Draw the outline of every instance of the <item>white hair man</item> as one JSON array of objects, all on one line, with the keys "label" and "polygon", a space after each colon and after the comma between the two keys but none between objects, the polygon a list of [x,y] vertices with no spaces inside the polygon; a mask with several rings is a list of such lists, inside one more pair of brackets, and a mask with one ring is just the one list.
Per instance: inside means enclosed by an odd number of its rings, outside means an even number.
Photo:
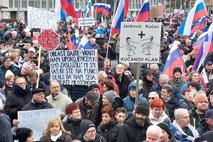
[{"label": "white hair man", "polygon": [[50,95],[46,97],[49,103],[55,108],[60,108],[61,110],[61,115],[64,116],[65,114],[66,107],[71,103],[74,101],[70,100],[72,99],[62,93],[61,90],[60,84],[57,81],[53,80],[55,81],[51,81],[50,85],[50,89],[51,93]]},{"label": "white hair man", "polygon": [[162,130],[159,126],[155,125],[150,125],[152,126],[149,126],[146,132],[146,142],[161,142],[162,132]]},{"label": "white hair man", "polygon": [[199,135],[196,129],[190,124],[189,113],[187,109],[179,108],[177,109],[176,109],[174,113],[175,119],[172,124],[171,123],[170,129],[173,134],[178,141],[189,141],[193,142],[196,138],[198,138]]}]

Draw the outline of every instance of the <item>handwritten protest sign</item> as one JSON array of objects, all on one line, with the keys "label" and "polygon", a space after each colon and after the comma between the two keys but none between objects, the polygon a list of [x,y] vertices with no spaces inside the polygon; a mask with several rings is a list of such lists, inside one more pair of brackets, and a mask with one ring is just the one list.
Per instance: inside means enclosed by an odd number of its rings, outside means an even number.
[{"label": "handwritten protest sign", "polygon": [[57,18],[55,14],[55,13],[48,11],[37,8],[29,7],[27,9],[28,13],[27,17],[28,21],[28,26],[29,28],[33,28],[50,29],[56,29],[57,27]]},{"label": "handwritten protest sign", "polygon": [[87,85],[87,86],[91,84],[98,83],[98,78],[97,74],[98,74],[97,54],[97,50],[93,49],[91,50],[77,50],[73,51],[67,50],[59,50],[50,52],[49,56],[50,64],[50,76],[51,80],[56,80],[60,82],[61,84],[66,85]]},{"label": "handwritten protest sign", "polygon": [[32,129],[33,133],[34,141],[39,141],[39,140],[42,135],[42,133],[45,129],[47,127],[48,121],[52,119],[58,117],[59,119],[60,113],[60,109],[41,109],[41,110],[23,111],[18,111],[18,119],[20,122],[20,127],[24,127]]}]

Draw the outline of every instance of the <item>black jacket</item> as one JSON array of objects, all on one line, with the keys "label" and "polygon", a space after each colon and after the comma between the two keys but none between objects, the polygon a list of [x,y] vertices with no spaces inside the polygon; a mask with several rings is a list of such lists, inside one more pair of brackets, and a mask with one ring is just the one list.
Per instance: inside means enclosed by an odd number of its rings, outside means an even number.
[{"label": "black jacket", "polygon": [[11,122],[13,119],[17,119],[17,112],[21,110],[25,105],[31,101],[32,97],[32,95],[30,93],[29,89],[27,89],[23,90],[23,89],[16,85],[13,86],[13,91],[9,92],[7,97],[4,109],[5,113],[11,118]]},{"label": "black jacket", "polygon": [[117,140],[117,142],[141,142],[145,140],[146,140],[146,133],[147,129],[150,125],[151,124],[147,122],[144,126],[140,126],[139,123],[138,125],[134,117],[131,117],[130,119],[126,121],[126,122],[120,129],[119,134]]},{"label": "black jacket", "polygon": [[82,142],[109,142],[105,140],[103,136],[96,134],[96,136],[95,140],[91,141],[86,141],[83,137],[82,135],[80,138],[77,139],[80,140]]},{"label": "black jacket", "polygon": [[0,142],[13,142],[13,140],[11,130],[11,126],[9,117],[5,114],[1,112],[0,113]]},{"label": "black jacket", "polygon": [[97,128],[97,133],[102,135],[107,141],[108,142],[116,142],[117,140],[117,139],[119,132],[121,126],[117,123],[114,121],[112,122],[111,122],[108,124],[100,124]]},{"label": "black jacket", "polygon": [[25,105],[22,109],[23,110],[33,110],[46,109],[53,108],[53,106],[47,102],[45,101],[41,102],[43,103],[38,103],[31,101],[31,102]]}]

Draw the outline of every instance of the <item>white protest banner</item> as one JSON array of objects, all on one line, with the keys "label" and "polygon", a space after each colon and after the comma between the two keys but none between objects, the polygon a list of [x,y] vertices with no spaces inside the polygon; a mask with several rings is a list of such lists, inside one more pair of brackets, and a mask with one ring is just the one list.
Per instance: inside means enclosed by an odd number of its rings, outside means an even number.
[{"label": "white protest banner", "polygon": [[94,17],[90,17],[86,18],[79,18],[78,21],[79,26],[91,26],[95,25],[95,22]]},{"label": "white protest banner", "polygon": [[160,23],[148,22],[122,22],[121,28],[120,41],[120,56],[119,58],[120,62],[144,63],[158,63],[159,61],[160,53],[160,49],[161,29],[161,25]]},{"label": "white protest banner", "polygon": [[46,129],[49,119],[50,120],[57,117],[58,118],[60,118],[60,109],[42,109],[40,110],[22,111],[18,111],[18,119],[20,122],[19,127],[24,127],[32,129],[33,133],[34,141],[39,141],[40,137],[42,136],[42,132]]},{"label": "white protest banner", "polygon": [[27,9],[28,13],[27,17],[28,25],[29,28],[33,28],[50,29],[56,29],[57,27],[57,18],[55,14],[55,13],[41,9],[40,8],[28,7]]},{"label": "white protest banner", "polygon": [[50,69],[50,79],[52,80],[56,80],[60,82],[60,84],[67,85],[88,85],[86,86],[96,83],[97,85],[98,81],[98,70],[97,55],[97,51],[96,49],[92,49],[90,50],[77,50],[73,51],[69,50],[61,50],[53,51],[49,53]]}]

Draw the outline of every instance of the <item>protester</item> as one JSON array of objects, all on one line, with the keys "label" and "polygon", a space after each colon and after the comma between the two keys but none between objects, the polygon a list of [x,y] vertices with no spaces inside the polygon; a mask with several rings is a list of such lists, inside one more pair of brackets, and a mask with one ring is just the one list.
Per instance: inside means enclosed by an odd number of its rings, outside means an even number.
[{"label": "protester", "polygon": [[61,121],[57,118],[50,120],[49,121],[47,125],[47,128],[44,135],[41,137],[39,141],[42,142],[71,142],[72,138],[71,139],[71,134],[65,130]]},{"label": "protester", "polygon": [[22,128],[18,128],[16,131],[16,134],[15,139],[19,141],[17,142],[33,142],[33,131],[31,129],[23,127],[20,127]]},{"label": "protester", "polygon": [[116,121],[121,125],[123,125],[126,119],[127,119],[128,113],[126,109],[127,108],[121,107],[120,107],[116,109],[116,112],[115,117]]},{"label": "protester", "polygon": [[160,127],[155,125],[150,125],[152,126],[149,126],[146,132],[146,142],[161,142],[162,132]]}]

